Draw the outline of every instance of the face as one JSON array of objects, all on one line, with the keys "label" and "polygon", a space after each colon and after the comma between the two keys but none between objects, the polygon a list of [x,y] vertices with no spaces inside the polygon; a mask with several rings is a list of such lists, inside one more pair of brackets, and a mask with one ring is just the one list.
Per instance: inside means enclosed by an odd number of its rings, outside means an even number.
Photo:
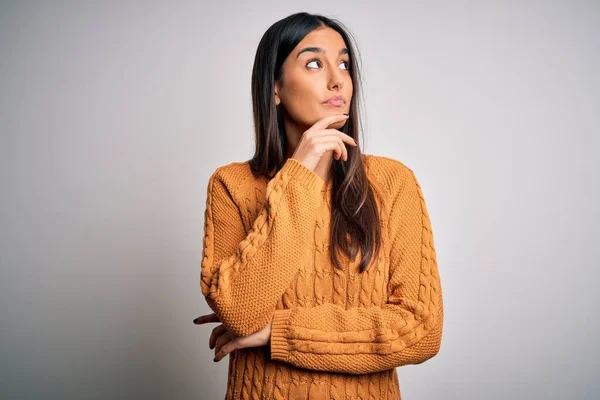
[{"label": "face", "polygon": [[[275,82],[275,100],[277,105],[284,108],[284,117],[291,120],[296,125],[310,127],[320,119],[328,115],[348,113],[350,109],[350,103],[353,92],[352,78],[349,69],[350,58],[347,52],[346,45],[341,35],[331,28],[326,27],[317,29],[306,35],[303,39],[287,57],[283,65],[283,82]],[[326,103],[331,97],[336,95],[343,96],[345,101]],[[339,128],[346,122],[342,121],[329,126],[329,128]]]}]

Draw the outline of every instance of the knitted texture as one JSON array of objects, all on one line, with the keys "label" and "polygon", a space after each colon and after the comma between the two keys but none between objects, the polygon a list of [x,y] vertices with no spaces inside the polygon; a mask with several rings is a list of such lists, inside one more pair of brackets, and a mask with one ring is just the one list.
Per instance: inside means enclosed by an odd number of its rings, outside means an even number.
[{"label": "knitted texture", "polygon": [[248,336],[272,322],[270,345],[236,350],[229,355],[229,370],[226,399],[402,399],[396,367],[409,364],[419,364],[435,356],[440,350],[443,321],[443,304],[431,224],[421,188],[413,171],[400,161],[381,156],[364,155],[365,168],[379,208],[382,231],[383,251],[364,273],[359,272],[360,253],[354,261],[341,254],[344,270],[333,267],[329,248],[332,187],[294,158],[289,158],[272,179],[254,177],[247,162],[235,162],[219,167],[208,180],[200,285],[208,305],[219,317],[225,328],[237,336]]}]

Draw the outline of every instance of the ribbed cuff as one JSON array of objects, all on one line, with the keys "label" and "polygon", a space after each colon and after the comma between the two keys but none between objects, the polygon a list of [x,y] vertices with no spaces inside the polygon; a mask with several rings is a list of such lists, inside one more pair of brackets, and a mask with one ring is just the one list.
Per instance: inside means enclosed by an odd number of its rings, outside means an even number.
[{"label": "ribbed cuff", "polygon": [[287,339],[288,329],[288,319],[292,309],[286,309],[282,310],[275,310],[272,322],[271,330],[270,344],[271,358],[273,359],[287,362],[288,355],[289,355]]},{"label": "ribbed cuff", "polygon": [[299,183],[312,190],[319,191],[323,188],[325,181],[321,177],[301,163],[295,159],[290,157],[286,161],[280,171],[285,171],[285,173],[291,176],[294,181]]}]

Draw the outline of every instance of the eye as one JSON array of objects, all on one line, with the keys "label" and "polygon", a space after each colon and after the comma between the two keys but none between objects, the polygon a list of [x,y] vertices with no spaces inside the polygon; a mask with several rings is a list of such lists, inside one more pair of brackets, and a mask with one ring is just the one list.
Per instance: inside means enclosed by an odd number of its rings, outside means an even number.
[{"label": "eye", "polygon": [[315,62],[319,64],[320,64],[319,60],[317,59],[312,59],[308,61],[306,65],[307,66],[312,63]]},{"label": "eye", "polygon": [[[316,62],[320,67],[321,63],[320,60],[317,58],[313,58],[309,60],[308,59],[306,66],[308,67],[311,63]],[[343,61],[343,64],[344,62],[346,66],[345,70],[348,70],[350,62],[348,61]]]}]

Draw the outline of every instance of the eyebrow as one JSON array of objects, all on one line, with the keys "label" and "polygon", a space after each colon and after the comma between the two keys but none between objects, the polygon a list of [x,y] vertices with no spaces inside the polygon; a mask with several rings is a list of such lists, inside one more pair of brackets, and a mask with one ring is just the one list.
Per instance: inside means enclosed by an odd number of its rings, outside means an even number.
[{"label": "eyebrow", "polygon": [[[298,52],[297,57],[298,58],[300,54],[304,53],[305,52],[312,52],[323,53],[325,52],[322,48],[318,47],[306,47]],[[340,55],[344,54],[348,54],[348,49],[346,48],[342,48],[339,53]]]}]

